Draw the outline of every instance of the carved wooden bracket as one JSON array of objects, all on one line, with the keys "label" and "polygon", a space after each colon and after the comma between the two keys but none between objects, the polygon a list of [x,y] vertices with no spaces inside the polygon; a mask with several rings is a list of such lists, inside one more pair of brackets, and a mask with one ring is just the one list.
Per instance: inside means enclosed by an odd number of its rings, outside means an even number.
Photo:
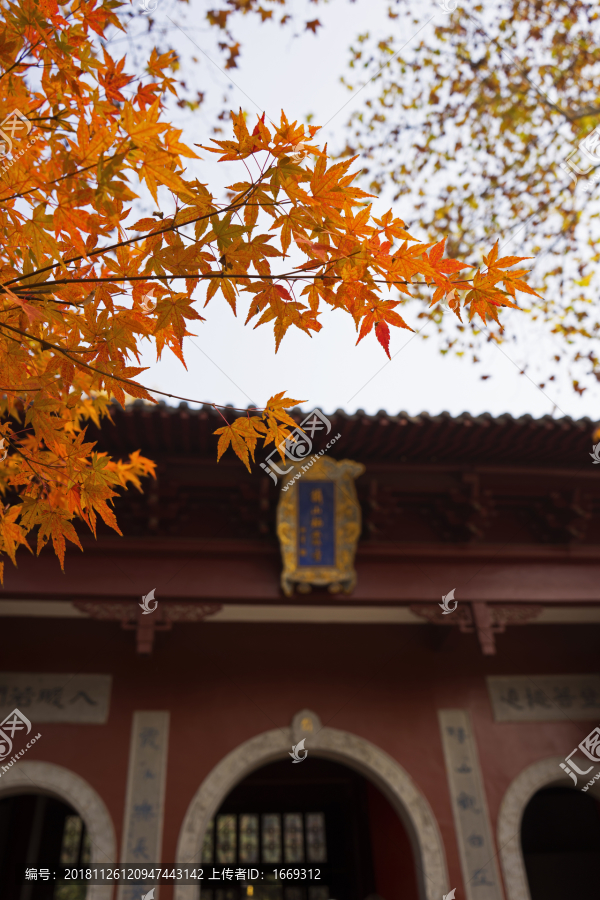
[{"label": "carved wooden bracket", "polygon": [[120,621],[123,629],[136,631],[136,647],[138,654],[150,655],[152,651],[155,632],[171,630],[172,622],[197,622],[222,610],[222,604],[190,601],[192,602],[179,603],[175,602],[160,603],[155,613],[145,614],[139,604],[133,601],[90,601],[74,601],[74,606],[94,619],[108,621]]},{"label": "carved wooden bracket", "polygon": [[483,655],[496,655],[495,635],[504,632],[507,625],[523,625],[535,620],[540,614],[543,607],[539,605],[509,604],[488,604],[484,602],[461,602],[455,612],[444,616],[442,609],[436,604],[411,604],[410,611],[436,625],[457,625],[462,633],[477,633]]}]

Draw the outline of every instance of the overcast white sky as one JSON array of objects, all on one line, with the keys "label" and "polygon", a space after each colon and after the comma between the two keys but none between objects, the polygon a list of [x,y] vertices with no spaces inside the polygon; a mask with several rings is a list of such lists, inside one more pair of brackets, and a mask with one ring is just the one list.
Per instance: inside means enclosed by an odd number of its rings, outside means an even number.
[{"label": "overcast white sky", "polygon": [[[224,300],[214,298],[204,313],[208,320],[191,328],[199,335],[185,342],[186,371],[169,351],[158,365],[150,352],[145,355],[144,364],[151,367],[142,380],[149,386],[187,397],[236,406],[263,405],[271,393],[285,389],[288,395],[329,412],[336,409],[420,413],[504,413],[598,418],[600,387],[577,397],[564,379],[546,386],[545,393],[519,371],[542,354],[556,353],[551,340],[521,313],[519,345],[489,346],[479,355],[484,365],[473,366],[468,358],[441,357],[433,325],[424,328],[429,340],[392,328],[391,363],[372,335],[355,348],[356,336],[351,317],[336,310],[322,314],[323,331],[311,338],[290,328],[276,356],[272,331],[265,325],[255,331],[244,325],[245,304],[236,320]],[[335,0],[323,7],[300,0],[292,4],[298,27],[286,32],[276,24],[237,20],[234,30],[243,47],[237,68],[224,73],[203,54],[221,63],[214,50],[215,34],[204,22],[207,5],[199,0],[192,0],[187,8],[173,0],[159,0],[153,16],[182,57],[182,76],[192,90],[208,91],[209,101],[194,114],[174,107],[171,115],[188,143],[209,143],[217,103],[229,85],[233,104],[251,112],[257,107],[275,120],[283,107],[289,118],[303,120],[312,112],[314,125],[328,123],[320,134],[335,151],[344,146],[346,121],[372,87],[353,97],[339,79],[348,74],[349,47],[361,31],[386,38],[395,27],[407,42],[414,33],[414,26],[386,18],[386,0]],[[203,159],[189,168],[216,193],[229,182],[245,177],[239,169],[215,163],[203,151]],[[300,24],[318,17],[322,24],[317,36],[302,30]],[[406,321],[418,330],[417,304],[402,311]],[[374,209],[380,213],[389,207],[389,200],[378,199]],[[407,220],[407,210],[396,204],[393,212]],[[119,56],[127,49],[114,42],[114,55]],[[506,250],[518,254],[518,237]],[[140,15],[139,32],[145,29],[145,17]],[[352,74],[359,85],[358,72]]]}]

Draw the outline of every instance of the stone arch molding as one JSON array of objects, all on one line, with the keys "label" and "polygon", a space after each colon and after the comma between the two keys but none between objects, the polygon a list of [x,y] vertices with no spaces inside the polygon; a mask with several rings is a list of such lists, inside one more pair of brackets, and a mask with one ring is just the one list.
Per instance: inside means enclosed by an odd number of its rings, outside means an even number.
[{"label": "stone arch molding", "polygon": [[[82,777],[63,767],[51,763],[35,761],[24,761],[13,765],[8,772],[2,774],[0,781],[0,798],[19,793],[39,793],[52,796],[68,804],[75,809],[85,823],[90,839],[92,865],[103,865],[114,864],[117,859],[115,830],[108,810],[100,796]],[[86,900],[110,900],[112,892],[112,885],[90,885],[88,889]]]},{"label": "stone arch molding", "polygon": [[[201,784],[188,807],[179,836],[176,861],[178,865],[199,864],[204,834],[209,822],[225,798],[238,783],[255,770],[271,762],[288,758],[292,745],[304,736],[309,753],[344,764],[365,776],[385,795],[406,827],[413,848],[419,884],[420,900],[438,900],[449,889],[445,853],[438,826],[429,804],[406,771],[390,756],[367,740],[348,732],[321,726],[318,716],[310,710],[303,710],[294,717],[291,727],[272,730],[258,735],[241,744],[220,761]],[[173,900],[198,900],[200,888],[194,885],[177,885]]]},{"label": "stone arch molding", "polygon": [[[528,882],[521,845],[521,827],[525,808],[534,795],[543,787],[558,786],[573,788],[573,783],[569,776],[560,769],[559,765],[565,758],[553,757],[541,760],[524,769],[512,782],[504,795],[499,812],[497,828],[501,862],[508,900],[531,900]],[[600,787],[597,781],[588,792],[600,800]]]}]

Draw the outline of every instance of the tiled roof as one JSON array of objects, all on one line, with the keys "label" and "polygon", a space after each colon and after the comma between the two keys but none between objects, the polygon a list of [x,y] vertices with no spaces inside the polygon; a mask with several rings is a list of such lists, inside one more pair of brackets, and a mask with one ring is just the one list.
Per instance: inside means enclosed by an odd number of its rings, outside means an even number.
[{"label": "tiled roof", "polygon": [[[592,435],[596,424],[589,419],[554,418],[547,416],[537,419],[527,415],[515,418],[508,414],[495,417],[488,414],[473,416],[467,413],[454,417],[445,412],[435,416],[424,413],[413,417],[403,412],[393,416],[382,411],[370,416],[360,410],[351,415],[339,410],[328,417],[332,424],[332,435],[341,435],[335,446],[335,457],[382,464],[419,463],[531,466],[547,468],[591,466]],[[213,432],[223,424],[222,416],[210,406],[192,410],[184,402],[176,407],[160,403],[156,405],[136,401],[124,409],[115,405],[111,414],[115,425],[104,422],[100,435],[92,425],[88,429],[88,438],[98,439],[98,448],[119,457],[139,448],[149,456],[186,456],[215,461],[217,440]],[[221,410],[230,422],[241,412],[226,408]],[[315,440],[315,448],[320,449],[329,438],[323,436]],[[295,409],[293,416],[299,423],[307,413]]]}]

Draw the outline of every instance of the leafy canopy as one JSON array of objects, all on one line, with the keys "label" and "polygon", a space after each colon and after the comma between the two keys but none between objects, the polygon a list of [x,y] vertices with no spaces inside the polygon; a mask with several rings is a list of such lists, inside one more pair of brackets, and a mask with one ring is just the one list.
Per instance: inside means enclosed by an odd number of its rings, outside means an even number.
[{"label": "leafy canopy", "polygon": [[[443,15],[435,1],[418,7],[409,0],[397,0],[390,10],[395,36],[374,45],[368,34],[360,36],[353,49],[351,67],[362,83],[376,75],[371,99],[353,116],[346,154],[362,153],[369,188],[377,193],[391,188],[415,214],[410,221],[438,240],[449,234],[448,255],[480,260],[492,240],[512,249],[517,241],[526,254],[537,258],[534,276],[545,299],[528,310],[548,354],[540,376],[554,380],[557,362],[568,363],[574,389],[581,392],[600,375],[600,359],[596,345],[600,327],[598,294],[600,163],[600,111],[600,7],[584,0],[502,0],[493,4],[462,0],[450,15]],[[506,331],[494,324],[484,332],[474,324],[447,331],[438,309],[420,313],[438,323],[446,351],[480,347],[481,338],[499,341],[519,336],[515,320]],[[578,145],[587,137],[596,150],[592,157],[582,154]],[[572,153],[577,172],[565,162]]]},{"label": "leafy canopy", "polygon": [[[0,248],[0,438],[5,458],[0,464],[0,486],[5,504],[0,513],[0,551],[15,561],[16,549],[37,533],[37,552],[50,541],[63,566],[66,539],[81,547],[76,525],[82,521],[96,534],[97,518],[119,532],[111,503],[118,492],[154,474],[154,463],[135,452],[125,462],[96,451],[86,437],[86,426],[110,415],[110,402],[125,403],[130,396],[154,402],[139,365],[141,341],[151,341],[159,358],[167,347],[185,364],[182,344],[191,324],[207,327],[197,307],[224,300],[236,312],[241,302],[248,324],[273,326],[276,351],[290,326],[312,335],[322,328],[319,318],[324,304],[352,315],[360,339],[374,333],[389,357],[390,327],[410,328],[397,311],[416,280],[434,287],[434,304],[452,291],[463,293],[455,313],[497,322],[499,307],[512,306],[516,290],[534,293],[522,279],[524,271],[507,271],[519,258],[497,259],[497,247],[489,251],[484,268],[467,277],[468,264],[444,257],[444,239],[422,245],[390,211],[374,219],[366,193],[356,186],[351,160],[333,163],[315,140],[318,129],[290,123],[282,112],[279,124],[267,126],[264,114],[250,130],[242,111],[231,115],[233,135],[206,148],[189,148],[164,114],[165,95],[176,92],[176,54],[152,52],[143,77],[137,79],[96,40],[110,28],[123,29],[116,0],[73,2],[58,6],[55,0],[2,1],[0,29],[0,127],[13,143],[0,174],[1,237]],[[218,457],[230,446],[249,468],[259,440],[279,447],[295,424],[287,410],[299,402],[278,392],[259,410],[250,411],[219,429]],[[238,161],[243,179],[230,187],[230,200],[221,203],[202,182],[186,175],[186,162],[203,152],[217,153],[221,160]],[[131,222],[137,189],[170,208]]]}]

